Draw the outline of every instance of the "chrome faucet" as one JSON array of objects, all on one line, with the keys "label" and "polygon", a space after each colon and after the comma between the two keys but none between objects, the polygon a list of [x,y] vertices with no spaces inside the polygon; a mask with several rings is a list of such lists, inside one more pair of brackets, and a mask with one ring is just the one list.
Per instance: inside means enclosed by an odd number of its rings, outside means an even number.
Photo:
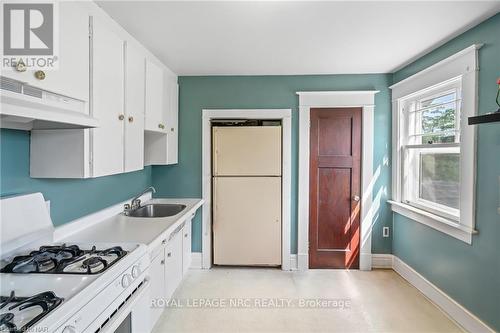
[{"label": "chrome faucet", "polygon": [[149,192],[156,193],[156,189],[152,186],[150,186],[137,195],[133,198],[130,204],[128,204],[128,203],[124,205],[124,214],[128,216],[130,212],[135,210],[139,208],[141,203],[140,199],[139,198],[143,195]]}]

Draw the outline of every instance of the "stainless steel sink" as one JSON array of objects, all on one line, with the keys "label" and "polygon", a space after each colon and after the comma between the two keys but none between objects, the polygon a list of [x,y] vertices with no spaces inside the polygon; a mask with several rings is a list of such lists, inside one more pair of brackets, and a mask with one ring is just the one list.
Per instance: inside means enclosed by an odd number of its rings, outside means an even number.
[{"label": "stainless steel sink", "polygon": [[181,212],[186,208],[186,205],[180,204],[147,204],[129,212],[127,216],[133,217],[148,218],[163,217],[167,217],[176,215]]}]

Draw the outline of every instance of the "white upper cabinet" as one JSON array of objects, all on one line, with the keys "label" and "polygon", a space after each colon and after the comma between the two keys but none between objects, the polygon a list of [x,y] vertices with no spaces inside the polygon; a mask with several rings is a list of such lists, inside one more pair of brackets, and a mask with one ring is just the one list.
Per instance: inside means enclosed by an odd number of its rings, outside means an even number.
[{"label": "white upper cabinet", "polygon": [[91,77],[92,83],[91,114],[99,120],[100,128],[91,129],[92,141],[92,161],[93,167],[92,176],[96,177],[124,172],[124,143],[123,136],[125,120],[124,109],[124,41],[103,22],[98,18],[93,17],[92,22],[92,62]]},{"label": "white upper cabinet", "polygon": [[164,80],[163,69],[148,59],[146,61],[146,91],[145,114],[145,130],[163,133],[166,133],[165,117],[164,106],[164,97],[163,93],[164,89]]},{"label": "white upper cabinet", "polygon": [[166,164],[176,164],[178,161],[178,100],[179,90],[177,81],[177,77],[169,77],[170,84],[169,82],[167,93],[169,97],[169,104],[166,121],[168,126],[167,151],[167,159]]},{"label": "white upper cabinet", "polygon": [[143,169],[144,165],[144,129],[145,87],[145,57],[139,50],[130,43],[125,43],[125,132],[124,171],[128,172]]},{"label": "white upper cabinet", "polygon": [[164,132],[160,132],[146,131],[145,136],[145,165],[163,165],[176,164],[178,160],[178,91],[177,76],[165,71],[163,75],[163,105],[162,109],[165,126]]},{"label": "white upper cabinet", "polygon": [[[97,177],[139,170],[146,165],[157,164],[161,165],[177,163],[177,116],[178,93],[177,76],[165,67],[108,16],[94,2],[60,2],[61,18],[61,55],[60,72],[48,75],[42,88],[86,100],[86,114],[98,120],[98,127],[92,129],[32,130],[30,154],[30,175],[35,178],[82,178]],[[17,75],[29,75],[13,72],[14,79],[21,80]]]},{"label": "white upper cabinet", "polygon": [[[87,102],[89,102],[89,17],[87,12],[79,2],[70,2],[63,1],[58,2],[59,12],[59,49],[57,63],[57,68],[53,70],[44,70],[45,78],[42,80],[37,79],[34,74],[36,70],[28,70],[24,72],[20,72],[13,70],[2,70],[2,75],[16,80],[21,81],[33,86],[62,95]],[[85,110],[88,112],[88,105]]]}]

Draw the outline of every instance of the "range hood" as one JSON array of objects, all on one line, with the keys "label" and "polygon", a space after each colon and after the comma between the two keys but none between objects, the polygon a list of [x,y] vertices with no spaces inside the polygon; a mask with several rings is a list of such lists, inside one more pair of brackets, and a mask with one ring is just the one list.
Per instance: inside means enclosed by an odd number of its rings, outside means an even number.
[{"label": "range hood", "polygon": [[19,81],[1,76],[0,94],[1,105],[0,110],[0,128],[6,128],[26,130],[39,129],[78,129],[98,127],[98,120],[86,114],[86,102],[81,100],[71,98],[28,85]]}]

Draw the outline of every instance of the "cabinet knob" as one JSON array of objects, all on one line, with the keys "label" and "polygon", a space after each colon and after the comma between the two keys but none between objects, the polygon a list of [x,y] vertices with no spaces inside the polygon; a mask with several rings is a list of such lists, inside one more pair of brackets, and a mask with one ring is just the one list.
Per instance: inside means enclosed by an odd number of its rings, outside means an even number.
[{"label": "cabinet knob", "polygon": [[124,120],[125,116],[122,114],[121,113],[118,117],[118,118],[120,121]]},{"label": "cabinet knob", "polygon": [[131,116],[129,116],[128,119],[129,122],[133,122],[134,120],[135,119]]},{"label": "cabinet knob", "polygon": [[166,244],[167,240],[165,238],[163,241],[162,239],[162,243],[163,245]]},{"label": "cabinet knob", "polygon": [[184,237],[187,238],[188,236],[188,234],[185,234]]},{"label": "cabinet knob", "polygon": [[161,129],[164,129],[165,127],[165,125],[160,123],[159,125],[158,123],[158,127]]},{"label": "cabinet knob", "polygon": [[170,129],[172,133],[173,131],[174,133],[174,128],[173,127]]},{"label": "cabinet knob", "polygon": [[23,60],[21,59],[16,62],[15,69],[19,72],[25,72],[27,68]]},{"label": "cabinet knob", "polygon": [[170,251],[167,255],[167,257],[171,257],[171,253]]},{"label": "cabinet knob", "polygon": [[35,77],[39,80],[44,80],[46,76],[45,72],[41,70],[39,70],[34,73]]},{"label": "cabinet knob", "polygon": [[165,260],[161,260],[160,264],[161,262],[161,265],[163,265],[165,264]]},{"label": "cabinet knob", "polygon": [[360,197],[358,195],[354,195],[353,198],[353,199],[355,202],[359,202],[360,201]]}]

